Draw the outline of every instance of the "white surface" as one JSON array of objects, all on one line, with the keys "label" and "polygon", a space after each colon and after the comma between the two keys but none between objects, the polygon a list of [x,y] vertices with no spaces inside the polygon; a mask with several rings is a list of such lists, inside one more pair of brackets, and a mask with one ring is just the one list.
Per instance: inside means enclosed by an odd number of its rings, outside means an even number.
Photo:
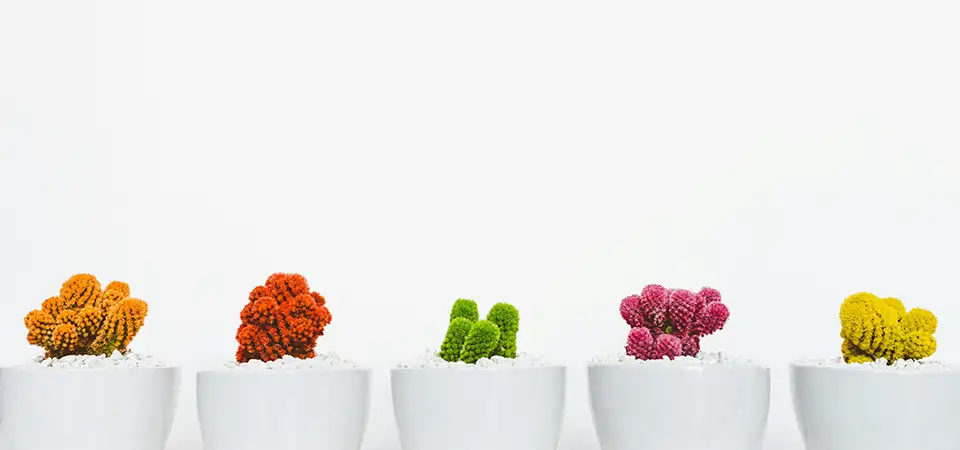
[{"label": "white surface", "polygon": [[40,356],[28,362],[23,366],[56,369],[102,369],[111,368],[122,369],[153,368],[166,367],[162,362],[151,356],[129,352],[122,354],[116,350],[110,355],[70,355],[60,358],[44,358]]},{"label": "white surface", "polygon": [[914,371],[856,370],[845,368],[793,365],[791,369],[794,405],[801,431],[809,448],[819,450],[901,450],[905,448],[931,450],[954,450],[960,440],[960,404],[956,401],[960,396],[960,371]]},{"label": "white surface", "polygon": [[541,355],[531,355],[524,353],[518,353],[516,358],[504,358],[500,356],[494,356],[491,358],[481,358],[473,364],[468,364],[462,361],[450,362],[444,360],[440,358],[435,350],[427,350],[418,358],[411,362],[404,362],[397,365],[398,368],[435,369],[475,369],[479,370],[486,369],[513,368],[542,367],[546,365]]},{"label": "white surface", "polygon": [[563,416],[566,368],[558,366],[517,368],[506,367],[483,370],[446,370],[397,368],[390,371],[395,417],[403,450],[487,450],[494,448],[505,450],[554,450],[558,444]]},{"label": "white surface", "polygon": [[200,450],[191,373],[233,358],[240,311],[250,290],[277,270],[302,272],[327,300],[334,319],[317,347],[374,365],[373,400],[365,450],[398,450],[387,373],[396,364],[442,342],[453,300],[468,296],[485,305],[508,300],[520,309],[519,349],[568,366],[568,406],[559,450],[598,450],[589,410],[586,365],[594,355],[621,352],[628,331],[617,309],[621,299],[649,284],[718,287],[733,313],[724,330],[703,340],[704,351],[724,351],[771,366],[772,402],[765,450],[801,450],[790,399],[788,364],[800,358],[840,355],[838,309],[845,296],[862,289],[928,308],[940,317],[937,360],[960,362],[960,305],[953,294],[960,251],[960,132],[960,59],[955,59],[960,2],[943,0],[915,3],[887,0],[561,2],[540,0],[465,2],[426,0],[344,2],[221,0],[0,1],[0,364],[16,364],[33,356],[21,320],[78,270],[128,282],[151,309],[132,349],[185,367],[184,387],[169,450]]},{"label": "white surface", "polygon": [[358,366],[354,361],[343,359],[333,352],[326,354],[318,354],[315,358],[304,359],[296,358],[289,355],[284,355],[281,359],[265,362],[259,359],[255,359],[242,363],[238,364],[235,360],[224,364],[223,368],[227,369],[258,370],[293,370],[316,369],[349,368],[354,368]]},{"label": "white surface", "polygon": [[589,367],[590,398],[597,435],[603,450],[761,450],[769,405],[770,375],[768,369],[746,365],[695,365],[669,362],[650,364],[596,364]]},{"label": "white surface", "polygon": [[112,368],[51,370],[46,368],[23,366],[0,368],[0,384],[3,397],[0,434],[12,450],[164,450],[178,408],[179,390],[181,373],[179,368],[142,368],[119,370]]},{"label": "white surface", "polygon": [[366,369],[337,369],[285,371],[258,371],[236,370],[203,371],[197,374],[197,403],[205,450],[358,450],[361,446],[370,408],[370,371]]}]

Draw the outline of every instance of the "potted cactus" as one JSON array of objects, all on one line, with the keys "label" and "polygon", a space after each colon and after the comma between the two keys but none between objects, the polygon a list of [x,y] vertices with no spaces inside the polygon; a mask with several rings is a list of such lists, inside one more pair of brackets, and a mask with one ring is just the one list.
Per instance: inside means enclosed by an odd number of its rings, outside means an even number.
[{"label": "potted cactus", "polygon": [[438,352],[430,351],[415,363],[402,365],[392,370],[391,380],[394,411],[403,450],[483,450],[494,448],[509,450],[554,450],[558,442],[564,407],[565,367],[546,365],[537,358],[517,352],[517,337],[519,330],[519,313],[516,307],[507,303],[498,303],[492,306],[484,319],[480,319],[478,306],[473,300],[457,299],[450,312],[446,335]]},{"label": "potted cactus", "polygon": [[59,294],[44,301],[39,309],[29,312],[24,319],[28,343],[42,348],[45,353],[29,363],[0,370],[3,402],[1,434],[5,434],[12,448],[30,450],[50,449],[161,450],[165,447],[175,413],[180,376],[180,368],[165,365],[151,357],[139,355],[129,350],[133,340],[144,324],[148,309],[146,301],[131,297],[130,285],[115,280],[103,287],[93,274],[76,274],[62,284]]},{"label": "potted cactus", "polygon": [[[807,448],[822,450],[888,450],[910,448],[929,450],[955,449],[960,441],[960,430],[955,425],[960,419],[960,407],[955,400],[960,394],[960,374],[947,365],[930,359],[937,349],[937,342],[934,336],[939,322],[934,314],[922,308],[907,309],[898,298],[883,298],[865,291],[848,296],[840,306],[840,356],[826,359],[798,361],[790,366],[794,408],[801,433]],[[897,432],[885,432],[894,426]]]},{"label": "potted cactus", "polygon": [[[629,326],[624,353],[614,357],[599,358],[588,366],[590,400],[596,432],[603,450],[662,450],[682,448],[711,448],[735,450],[761,450],[769,402],[769,369],[718,354],[701,351],[701,339],[722,329],[730,314],[718,290],[706,287],[697,292],[680,289],[669,289],[653,284],[645,287],[639,295],[631,295],[621,301],[620,314]],[[686,416],[697,420],[677,420]]]},{"label": "potted cactus", "polygon": [[215,370],[207,370],[197,373],[197,403],[202,437],[206,450],[258,450],[266,448],[281,450],[311,450],[321,448],[333,450],[358,450],[362,442],[369,409],[370,370],[357,367],[352,361],[340,359],[335,353],[316,352],[317,341],[332,320],[325,298],[312,290],[301,274],[276,273],[251,291],[240,314],[241,323],[236,334],[238,348],[234,360]]}]

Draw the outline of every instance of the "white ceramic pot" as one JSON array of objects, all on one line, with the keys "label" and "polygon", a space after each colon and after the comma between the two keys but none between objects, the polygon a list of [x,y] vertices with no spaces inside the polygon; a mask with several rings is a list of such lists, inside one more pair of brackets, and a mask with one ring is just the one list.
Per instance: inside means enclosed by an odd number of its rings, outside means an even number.
[{"label": "white ceramic pot", "polygon": [[370,369],[325,368],[323,369],[264,370],[228,369],[201,372],[197,373],[197,404],[202,437],[205,450],[358,450],[362,442],[368,418],[370,399]]},{"label": "white ceramic pot", "polygon": [[563,418],[566,370],[563,366],[522,368],[438,368],[426,369],[400,368],[392,370],[391,379],[394,413],[403,450],[554,450],[558,443]]},{"label": "white ceramic pot", "polygon": [[770,369],[746,365],[696,365],[657,363],[653,364],[628,363],[612,364],[593,364],[588,367],[590,400],[596,432],[603,450],[761,450],[769,406]]},{"label": "white ceramic pot", "polygon": [[794,409],[803,439],[808,450],[957,450],[960,445],[960,371],[909,371],[875,370],[854,367],[793,364],[791,368],[791,375]]},{"label": "white ceramic pot", "polygon": [[175,367],[153,368],[54,369],[50,368],[22,366],[0,369],[0,381],[2,385],[2,431],[12,450],[164,450],[176,410],[180,379],[180,369]]}]

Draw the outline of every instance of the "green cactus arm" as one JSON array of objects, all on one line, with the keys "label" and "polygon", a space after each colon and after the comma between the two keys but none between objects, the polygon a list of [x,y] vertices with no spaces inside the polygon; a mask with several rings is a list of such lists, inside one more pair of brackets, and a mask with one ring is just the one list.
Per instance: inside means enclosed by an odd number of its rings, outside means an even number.
[{"label": "green cactus arm", "polygon": [[473,324],[467,336],[459,358],[466,363],[471,364],[482,358],[487,358],[491,357],[499,342],[501,333],[499,328],[493,322],[485,320],[480,320]]},{"label": "green cactus arm", "polygon": [[464,318],[472,322],[479,320],[479,313],[477,304],[472,300],[460,298],[456,300],[451,310],[450,319],[451,323],[455,318]]},{"label": "green cactus arm", "polygon": [[493,354],[507,358],[516,358],[517,351],[516,338],[519,328],[519,313],[516,307],[510,304],[501,302],[494,305],[487,314],[487,320],[497,325],[501,332],[498,344]]},{"label": "green cactus arm", "polygon": [[459,361],[461,352],[465,341],[474,323],[464,317],[456,317],[450,323],[445,338],[440,349],[439,356],[446,361],[451,362]]}]

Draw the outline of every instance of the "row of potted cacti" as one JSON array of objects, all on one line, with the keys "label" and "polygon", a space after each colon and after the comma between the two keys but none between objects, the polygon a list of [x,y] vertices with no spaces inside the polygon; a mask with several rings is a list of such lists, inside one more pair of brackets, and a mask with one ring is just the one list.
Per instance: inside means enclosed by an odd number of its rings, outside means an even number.
[{"label": "row of potted cacti", "polygon": [[[44,348],[46,355],[28,364],[0,369],[0,436],[17,449],[161,450],[165,445],[176,409],[181,369],[130,352],[131,342],[144,323],[148,308],[144,301],[131,297],[129,285],[115,281],[103,287],[95,277],[81,273],[64,282],[59,293],[25,316],[28,343]],[[730,314],[717,289],[704,288],[697,292],[652,285],[620,302],[620,313],[629,327],[623,354],[588,365],[590,400],[597,435],[604,450],[709,448],[755,450],[761,449],[769,402],[770,369],[700,350],[701,338],[723,329]],[[197,373],[197,404],[204,446],[210,450],[278,449],[285,450],[328,449],[358,450],[362,441],[370,402],[370,370],[316,351],[317,340],[332,319],[323,296],[311,290],[303,275],[275,274],[251,292],[241,312],[235,360],[222,369]],[[954,421],[960,419],[960,374],[934,362],[917,362],[935,352],[937,317],[922,308],[907,310],[899,300],[860,292],[847,298],[840,307],[841,357],[835,361],[799,362],[791,366],[795,411],[807,448],[819,450],[953,449],[960,440]],[[518,352],[519,310],[508,303],[495,303],[482,320],[476,302],[458,298],[451,309],[447,331],[438,351],[391,371],[393,406],[403,450],[556,449],[563,415],[566,369]]]}]

